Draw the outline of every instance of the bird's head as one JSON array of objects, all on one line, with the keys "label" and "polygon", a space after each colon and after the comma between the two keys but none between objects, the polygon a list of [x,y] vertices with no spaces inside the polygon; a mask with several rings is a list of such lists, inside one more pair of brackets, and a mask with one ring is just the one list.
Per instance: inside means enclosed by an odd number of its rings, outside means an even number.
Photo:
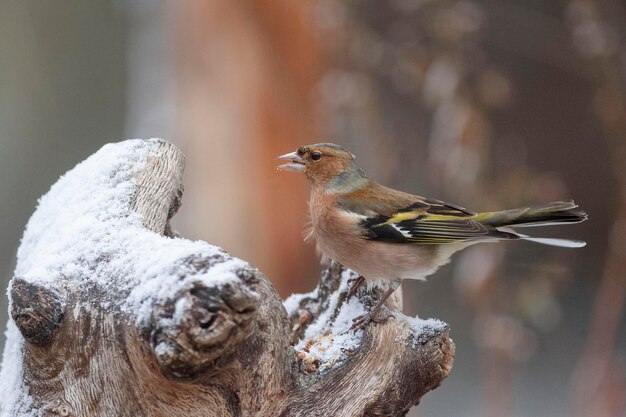
[{"label": "bird's head", "polygon": [[302,146],[295,151],[278,157],[279,160],[286,160],[291,162],[280,165],[279,169],[288,171],[303,172],[311,184],[323,186],[331,191],[337,187],[341,188],[347,185],[351,186],[366,180],[366,177],[362,170],[357,166],[354,155],[341,146],[330,143],[317,144]]}]

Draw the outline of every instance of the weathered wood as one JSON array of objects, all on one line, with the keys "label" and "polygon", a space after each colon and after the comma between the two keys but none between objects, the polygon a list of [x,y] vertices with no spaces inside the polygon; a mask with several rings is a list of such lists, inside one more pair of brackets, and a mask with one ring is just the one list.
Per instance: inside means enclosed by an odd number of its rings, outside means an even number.
[{"label": "weathered wood", "polygon": [[54,332],[59,326],[63,317],[64,307],[59,295],[55,292],[40,285],[30,283],[22,279],[16,277],[11,282],[10,292],[12,300],[11,311],[11,316],[14,321],[20,330],[24,338],[35,345],[42,346],[50,341]]},{"label": "weathered wood", "polygon": [[[333,368],[321,378],[315,365],[309,367],[310,374],[306,374],[307,363],[298,365],[306,372],[300,381],[302,387],[294,396],[288,405],[289,415],[311,415],[311,410],[324,410],[321,415],[356,416],[403,416],[427,392],[437,387],[450,372],[454,358],[454,345],[448,336],[448,329],[441,324],[425,323],[420,332],[408,324],[415,321],[394,310],[395,317],[383,325],[369,325],[364,333],[359,347],[347,355],[341,365]],[[292,328],[292,344],[303,337],[308,326],[312,325],[316,317],[329,315],[328,323],[335,321],[345,302],[348,288],[347,279],[358,277],[353,273],[347,274],[341,265],[333,264],[323,273],[317,294],[302,297],[290,317]],[[376,288],[371,293],[363,287],[356,293],[360,300],[368,308],[375,304],[386,288]],[[401,306],[401,295],[397,294],[388,305],[393,310]],[[312,350],[323,332],[305,346]],[[301,360],[306,361],[309,355],[303,351],[298,351]],[[328,300],[337,295],[336,305]]]},{"label": "weathered wood", "polygon": [[[395,311],[396,318],[353,334],[340,329],[356,312],[373,303],[381,290],[360,290],[352,300],[346,300],[348,273],[335,264],[325,271],[318,289],[311,294],[293,297],[288,301],[289,315],[271,284],[258,270],[210,245],[173,237],[168,222],[181,204],[183,157],[177,148],[162,140],[124,142],[108,146],[62,178],[42,200],[26,231],[10,293],[12,320],[9,327],[0,383],[8,394],[0,398],[0,416],[50,415],[91,416],[401,416],[447,376],[453,363],[454,347],[442,322],[419,322]],[[81,189],[71,189],[83,180],[87,195],[81,196]],[[327,347],[337,353],[331,358],[322,357]],[[92,202],[93,183],[102,188]],[[389,303],[392,310],[399,309],[399,297]]]},{"label": "weathered wood", "polygon": [[156,233],[169,235],[169,221],[176,213],[181,204],[183,189],[182,177],[184,169],[184,156],[178,148],[166,143],[162,143],[154,155],[149,157],[146,168],[137,175],[137,184],[131,208],[140,215],[146,228]]}]

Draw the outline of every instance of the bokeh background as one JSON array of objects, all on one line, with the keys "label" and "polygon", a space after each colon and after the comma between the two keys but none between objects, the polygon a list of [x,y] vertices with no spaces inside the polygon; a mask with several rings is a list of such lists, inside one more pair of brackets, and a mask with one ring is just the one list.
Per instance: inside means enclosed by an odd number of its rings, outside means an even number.
[{"label": "bokeh background", "polygon": [[[323,0],[92,1],[66,0],[53,2],[0,0],[0,272],[4,289],[10,279],[20,235],[41,194],[64,172],[108,142],[135,137],[164,137],[178,144],[187,154],[185,199],[174,225],[184,235],[216,244],[262,268],[283,296],[313,289],[320,269],[312,246],[302,243],[308,187],[303,177],[276,172],[274,157],[308,143],[332,141],[352,149],[371,178],[391,186],[457,203],[481,211],[573,198],[588,212],[591,220],[581,225],[547,230],[541,234],[584,239],[589,245],[578,251],[520,243],[478,246],[460,254],[426,283],[404,283],[405,313],[448,321],[458,350],[453,372],[440,388],[426,396],[410,416],[535,416],[626,417],[626,325],[623,318],[626,287],[626,4],[617,0]],[[6,301],[0,300],[0,321],[6,321]]]}]

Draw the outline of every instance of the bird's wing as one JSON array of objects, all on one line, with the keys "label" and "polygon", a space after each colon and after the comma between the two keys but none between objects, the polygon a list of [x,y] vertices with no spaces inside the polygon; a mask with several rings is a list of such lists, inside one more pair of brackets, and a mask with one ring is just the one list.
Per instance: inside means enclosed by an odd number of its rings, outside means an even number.
[{"label": "bird's wing", "polygon": [[[476,213],[459,206],[441,201],[417,196],[411,196],[411,202],[407,204],[407,194],[401,194],[402,199],[395,198],[358,200],[353,198],[340,201],[340,207],[347,211],[353,212],[361,216],[360,225],[366,239],[397,243],[432,244],[443,244],[490,238],[502,238],[513,237],[510,233],[499,230],[492,226],[485,225],[475,220]],[[351,207],[358,207],[358,210],[352,210]],[[396,203],[394,208],[391,203]]]}]

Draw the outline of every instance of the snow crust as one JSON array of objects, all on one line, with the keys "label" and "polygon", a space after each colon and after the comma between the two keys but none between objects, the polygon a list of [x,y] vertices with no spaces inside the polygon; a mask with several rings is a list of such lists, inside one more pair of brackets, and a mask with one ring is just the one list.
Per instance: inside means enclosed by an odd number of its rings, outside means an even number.
[{"label": "snow crust", "polygon": [[[202,241],[195,241],[158,235],[143,227],[141,217],[130,209],[136,186],[136,176],[145,166],[150,155],[156,152],[160,144],[160,139],[140,140],[136,139],[107,145],[61,177],[39,201],[37,208],[27,224],[17,255],[17,262],[14,275],[29,281],[52,286],[61,293],[70,286],[101,289],[108,294],[122,294],[121,302],[115,298],[103,301],[103,308],[111,307],[113,302],[140,325],[148,321],[154,305],[171,297],[195,282],[204,282],[212,286],[225,284],[237,279],[237,271],[248,266],[247,262],[231,257],[219,248]],[[27,415],[28,393],[22,382],[21,358],[24,340],[11,319],[6,332],[7,338],[0,374],[0,416]],[[184,261],[190,257],[203,259],[218,258],[222,261],[203,273]],[[19,402],[19,412],[15,409]]]}]

